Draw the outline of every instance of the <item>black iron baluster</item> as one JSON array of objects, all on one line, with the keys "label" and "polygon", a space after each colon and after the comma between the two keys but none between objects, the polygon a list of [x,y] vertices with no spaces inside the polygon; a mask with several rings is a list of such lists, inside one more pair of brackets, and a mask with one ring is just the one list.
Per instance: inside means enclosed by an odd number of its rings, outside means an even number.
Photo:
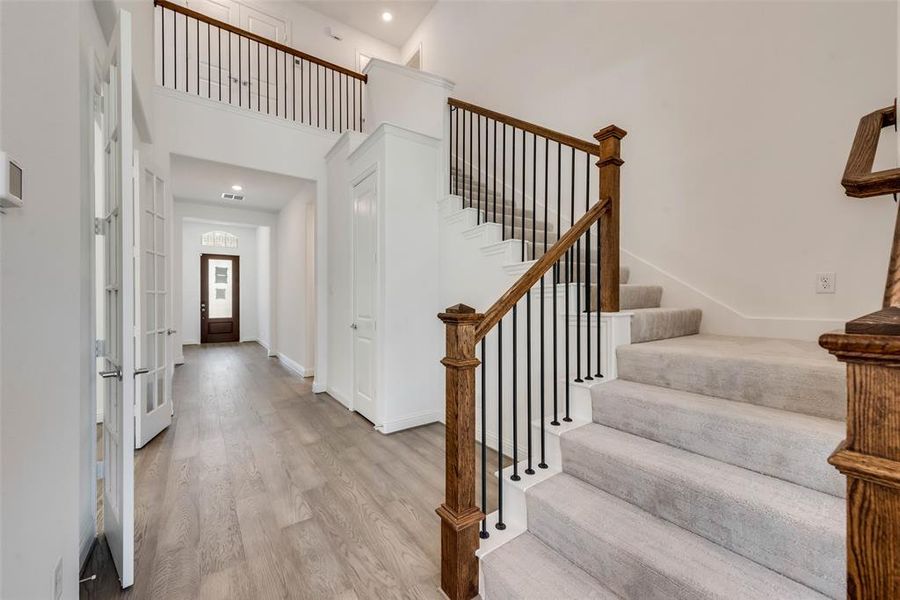
[{"label": "black iron baluster", "polygon": [[532,157],[532,247],[531,260],[537,259],[536,220],[537,213],[536,204],[536,184],[537,176],[536,165],[537,135],[533,134]]},{"label": "black iron baluster", "polygon": [[[474,114],[471,110],[468,114],[469,116],[469,145],[467,159],[469,175],[468,180],[468,202],[467,206],[470,207],[473,205],[472,189],[472,184],[474,177],[472,161],[474,155],[473,152],[473,125],[472,121]],[[463,206],[466,206],[465,201]]]},{"label": "black iron baluster", "polygon": [[[511,211],[510,220],[510,239],[514,239],[516,220],[515,222],[516,212],[515,193],[516,171],[516,127],[513,126],[511,138],[512,145],[511,168],[511,198],[510,207]],[[524,251],[524,239],[523,241],[523,253]]]},{"label": "black iron baluster", "polygon": [[522,182],[521,189],[522,206],[521,213],[521,238],[522,242],[521,249],[521,259],[524,263],[526,259],[526,251],[527,241],[525,229],[526,223],[526,208],[527,204],[525,194],[526,186],[525,182],[526,178],[526,172],[525,172],[527,148],[526,141],[526,132],[523,128],[522,133],[522,149],[521,178]]},{"label": "black iron baluster", "polygon": [[502,167],[501,190],[501,215],[502,225],[501,229],[502,233],[501,237],[502,241],[506,239],[506,191],[505,187],[506,173],[506,146],[507,148],[506,137],[507,126],[505,123],[502,125],[503,129],[502,147],[503,145]]},{"label": "black iron baluster", "polygon": [[[581,375],[581,288],[581,237],[579,237],[575,245],[575,255],[576,267],[575,271],[576,281],[576,364],[576,382],[583,382]],[[572,185],[572,200],[574,205],[575,187],[575,150],[573,147],[572,154],[572,171],[571,175]]]},{"label": "black iron baluster", "polygon": [[[267,45],[267,67],[266,71],[267,77],[266,85],[267,89],[267,114],[269,114],[271,105],[270,90],[270,66],[271,62],[270,57],[270,52],[271,48]],[[276,77],[277,80],[277,74]]]},{"label": "black iron baluster", "polygon": [[189,59],[188,55],[189,31],[189,20],[187,16],[185,16],[185,43],[184,47],[185,51],[185,91],[189,93]]},{"label": "black iron baluster", "polygon": [[[601,245],[600,222],[598,218],[597,224],[596,245],[596,254],[597,258],[596,273],[597,288],[596,299],[597,325],[596,337],[597,349],[597,369],[595,377],[599,378],[603,378],[602,370],[601,331],[601,315],[602,311],[601,300],[601,275],[600,271],[601,259]],[[590,176],[588,173],[588,189],[590,189]],[[618,285],[617,281],[614,285]]]},{"label": "black iron baluster", "polygon": [[228,32],[228,90],[229,104],[232,104],[232,40],[233,34],[230,32]]},{"label": "black iron baluster", "polygon": [[496,192],[497,184],[496,174],[497,152],[497,121],[493,119],[493,166],[492,170],[493,186],[492,192],[493,196],[493,222],[497,224],[497,196]]},{"label": "black iron baluster", "polygon": [[532,386],[531,325],[532,316],[531,313],[531,301],[532,289],[526,293],[526,403],[526,428],[527,450],[527,466],[525,473],[530,475],[535,473],[532,467],[532,454],[533,448],[532,429],[531,425],[532,421]]},{"label": "black iron baluster", "polygon": [[455,113],[455,152],[453,164],[450,175],[454,194],[459,195],[459,172],[460,156],[459,152],[460,136],[459,128],[460,114],[460,109],[451,106],[451,115]]},{"label": "black iron baluster", "polygon": [[499,530],[503,530],[507,527],[503,521],[503,486],[504,478],[502,474],[503,466],[503,372],[502,348],[503,342],[502,328],[503,318],[501,318],[497,325],[498,353],[498,429],[498,442],[497,446],[498,464],[498,521],[495,527]]},{"label": "black iron baluster", "polygon": [[335,71],[331,69],[331,90],[332,94],[331,103],[332,116],[331,129],[333,132],[335,129],[335,120],[336,116],[335,107]]},{"label": "black iron baluster", "polygon": [[[586,342],[585,346],[586,352],[586,371],[585,380],[594,380],[590,373],[591,365],[590,315],[591,273],[590,275],[591,247],[591,227],[589,227],[585,233],[585,291],[584,295],[585,299],[585,334]],[[590,154],[586,153],[586,182],[585,207],[586,213],[589,209],[589,190]],[[599,325],[599,313],[598,315],[598,327]]]},{"label": "black iron baluster", "polygon": [[[558,370],[558,298],[558,286],[560,282],[560,271],[563,265],[563,259],[558,259],[554,265],[553,278],[552,309],[552,325],[553,347],[552,357],[553,363],[552,371],[553,381],[553,419],[550,424],[558,427],[558,389],[559,385]],[[562,176],[561,169],[561,143],[557,141],[557,238],[561,238],[561,180]],[[566,354],[568,354],[568,342],[566,342]],[[565,380],[567,381],[567,374]]]},{"label": "black iron baluster", "polygon": [[482,119],[481,114],[476,114],[477,124],[476,132],[478,137],[477,150],[477,185],[475,189],[477,196],[477,209],[476,224],[481,224],[481,192],[480,190],[481,184],[481,123]]},{"label": "black iron baluster", "polygon": [[165,15],[166,11],[165,7],[161,7],[161,59],[161,78],[162,86],[165,87],[165,80],[166,82],[165,74],[166,70],[165,53],[166,40],[165,35]]},{"label": "black iron baluster", "polygon": [[260,48],[260,44],[261,43],[257,42],[257,69],[256,73],[257,81],[257,111],[261,113],[261,65]]},{"label": "black iron baluster", "polygon": [[450,140],[450,149],[448,152],[448,194],[453,194],[454,189],[453,186],[453,159],[454,161],[453,150],[455,148],[454,141],[455,141],[454,134],[454,116],[455,108],[449,105],[450,132],[449,130]]},{"label": "black iron baluster", "polygon": [[197,95],[200,96],[200,58],[199,51],[200,53],[199,34],[199,25],[200,21],[195,19],[196,26],[195,27],[196,59],[197,64],[196,69],[197,76],[196,77],[196,85]]},{"label": "black iron baluster", "polygon": [[207,22],[207,41],[208,51],[207,55],[208,63],[208,98],[211,99],[211,49],[210,30],[210,26]]},{"label": "black iron baluster", "polygon": [[[563,320],[565,349],[564,372],[563,384],[564,388],[565,414],[564,421],[569,414],[570,391],[569,393],[570,361],[570,303],[569,294],[570,282],[568,276],[564,282],[564,322]],[[566,270],[569,271],[572,260],[571,249],[566,251]],[[551,424],[556,426],[560,425],[559,421],[555,419]]]},{"label": "black iron baluster", "polygon": [[320,125],[320,88],[320,73],[319,66],[320,65],[316,64],[316,118],[316,126],[319,127]]},{"label": "black iron baluster", "polygon": [[[545,402],[546,390],[545,351],[545,274],[541,275],[540,286],[540,357],[539,361],[540,367],[540,438],[541,458],[539,466],[546,464],[545,441],[545,419],[546,415]],[[548,164],[549,138],[545,138],[544,187],[543,203],[544,207],[544,230],[543,255],[547,252],[548,214]]]},{"label": "black iron baluster", "polygon": [[218,37],[217,60],[219,73],[218,76],[218,98],[220,102],[222,99],[222,72],[221,47],[222,29],[218,27]]},{"label": "black iron baluster", "polygon": [[[518,328],[517,321],[517,312],[518,302],[512,306],[512,443],[513,465],[513,473],[510,478],[513,481],[519,481],[520,477],[518,473],[518,428],[517,365],[517,332]],[[501,450],[503,446],[502,437],[499,442]]]},{"label": "black iron baluster", "polygon": [[[482,511],[485,516],[488,514],[487,497],[487,473],[488,469],[487,462],[487,418],[486,411],[487,405],[486,400],[487,358],[486,335],[481,341],[481,456],[481,503]],[[481,530],[478,536],[482,539],[487,539],[490,535],[487,530],[486,517],[481,521]]]}]

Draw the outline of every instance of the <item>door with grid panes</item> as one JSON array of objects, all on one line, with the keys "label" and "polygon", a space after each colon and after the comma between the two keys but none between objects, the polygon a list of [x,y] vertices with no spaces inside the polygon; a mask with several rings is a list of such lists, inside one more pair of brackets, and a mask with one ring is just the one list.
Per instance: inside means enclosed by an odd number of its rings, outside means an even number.
[{"label": "door with grid panes", "polygon": [[140,249],[139,274],[140,292],[137,296],[137,314],[141,315],[139,329],[139,342],[136,346],[136,362],[142,372],[137,383],[135,419],[135,448],[141,448],[171,423],[173,409],[171,397],[168,337],[175,331],[169,325],[169,294],[168,207],[165,183],[152,168],[138,166],[135,193],[138,219],[136,247]]}]

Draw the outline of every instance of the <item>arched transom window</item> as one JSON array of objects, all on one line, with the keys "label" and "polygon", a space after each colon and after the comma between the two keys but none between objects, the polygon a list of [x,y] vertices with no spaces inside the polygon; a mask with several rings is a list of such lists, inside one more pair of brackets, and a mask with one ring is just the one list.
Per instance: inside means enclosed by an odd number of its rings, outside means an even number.
[{"label": "arched transom window", "polygon": [[223,248],[238,248],[238,236],[222,231],[209,231],[211,232],[204,233],[201,238],[201,245]]}]

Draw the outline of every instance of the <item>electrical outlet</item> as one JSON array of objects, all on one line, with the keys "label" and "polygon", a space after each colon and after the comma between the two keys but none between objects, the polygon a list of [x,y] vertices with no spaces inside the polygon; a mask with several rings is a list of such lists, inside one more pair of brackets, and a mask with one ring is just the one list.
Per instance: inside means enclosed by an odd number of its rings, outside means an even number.
[{"label": "electrical outlet", "polygon": [[816,274],[816,294],[834,294],[836,290],[835,273],[833,272],[820,272]]},{"label": "electrical outlet", "polygon": [[60,600],[62,596],[63,581],[63,577],[62,573],[63,569],[62,558],[59,557],[56,564],[54,572],[54,600]]}]

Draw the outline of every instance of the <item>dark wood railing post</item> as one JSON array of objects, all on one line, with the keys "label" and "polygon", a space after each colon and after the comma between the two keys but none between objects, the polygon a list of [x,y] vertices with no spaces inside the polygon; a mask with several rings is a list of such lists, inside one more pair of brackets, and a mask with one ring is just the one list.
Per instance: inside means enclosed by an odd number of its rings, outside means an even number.
[{"label": "dark wood railing post", "polygon": [[878,600],[888,598],[900,598],[900,308],[888,308],[847,323],[844,333],[831,333],[821,336],[819,343],[847,365],[848,410],[846,438],[829,458],[829,462],[847,476],[847,598],[854,600]]},{"label": "dark wood railing post", "polygon": [[605,214],[600,219],[601,248],[600,253],[600,306],[603,311],[612,312],[619,312],[619,276],[620,254],[619,246],[620,168],[624,161],[620,157],[621,140],[628,132],[611,124],[597,132],[594,137],[599,144],[599,159],[596,164],[599,168],[599,201],[609,200]]},{"label": "dark wood railing post", "polygon": [[445,501],[436,511],[441,519],[441,588],[451,600],[469,600],[478,594],[478,560],[475,554],[479,544],[478,526],[484,515],[475,504],[476,466],[475,449],[475,370],[480,363],[475,354],[476,340],[476,328],[484,316],[470,307],[460,304],[449,308],[438,316],[446,326],[446,355],[442,362],[446,369]]}]

